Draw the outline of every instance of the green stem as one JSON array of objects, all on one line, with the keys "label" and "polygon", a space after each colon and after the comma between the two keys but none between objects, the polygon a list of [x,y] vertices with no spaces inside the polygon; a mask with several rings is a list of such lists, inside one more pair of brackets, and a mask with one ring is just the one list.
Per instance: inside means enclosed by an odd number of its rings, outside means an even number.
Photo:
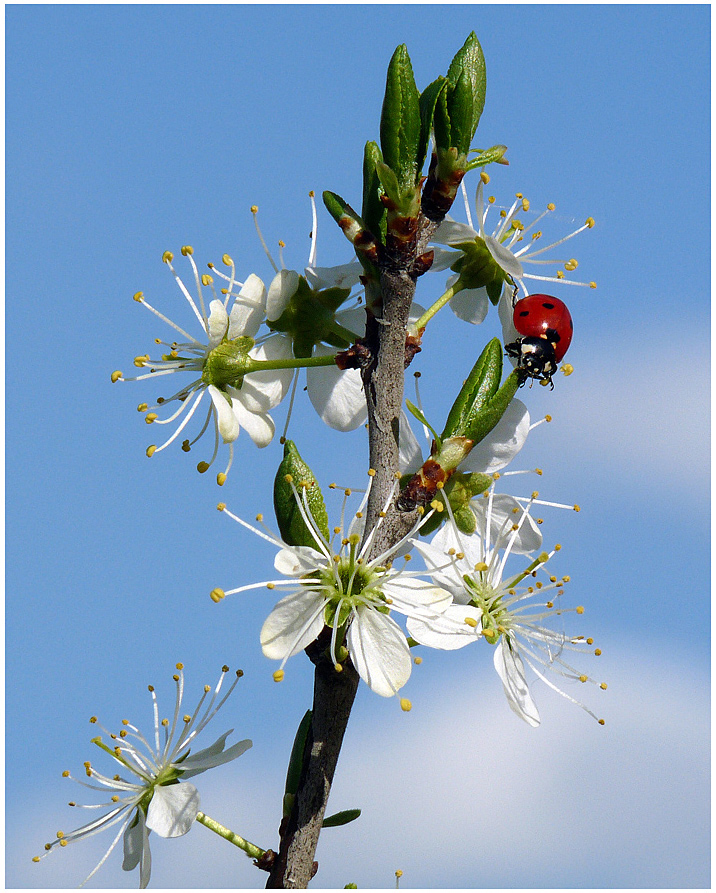
[{"label": "green stem", "polygon": [[335,365],[335,355],[329,355],[327,356],[318,356],[302,358],[271,360],[255,360],[249,357],[248,367],[245,374],[262,371],[295,368],[328,366]]},{"label": "green stem", "polygon": [[244,851],[250,858],[259,859],[264,855],[265,851],[245,839],[209,817],[201,812],[197,812],[196,820],[228,841]]},{"label": "green stem", "polygon": [[425,327],[430,320],[436,315],[438,311],[442,309],[461,288],[457,288],[459,281],[449,288],[433,305],[426,310],[422,316],[418,319],[414,325],[415,329],[419,330]]}]

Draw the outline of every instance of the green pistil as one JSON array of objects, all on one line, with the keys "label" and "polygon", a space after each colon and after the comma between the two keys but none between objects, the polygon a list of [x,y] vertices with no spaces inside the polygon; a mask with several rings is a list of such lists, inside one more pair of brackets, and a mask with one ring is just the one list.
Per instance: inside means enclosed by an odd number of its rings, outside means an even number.
[{"label": "green pistil", "polygon": [[240,387],[245,374],[250,371],[253,362],[248,355],[255,342],[252,338],[243,336],[236,339],[223,341],[210,351],[206,357],[202,374],[202,381],[208,385],[213,385],[221,389],[227,386]]}]

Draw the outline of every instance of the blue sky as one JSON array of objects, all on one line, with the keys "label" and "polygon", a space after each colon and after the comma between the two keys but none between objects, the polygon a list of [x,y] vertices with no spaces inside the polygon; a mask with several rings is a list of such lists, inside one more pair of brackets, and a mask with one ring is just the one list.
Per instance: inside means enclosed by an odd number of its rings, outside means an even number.
[{"label": "blue sky", "polygon": [[[533,432],[515,467],[546,469],[538,487],[546,498],[581,504],[582,512],[545,514],[545,538],[563,543],[562,566],[604,652],[598,672],[610,689],[588,695],[608,721],[604,728],[540,684],[534,690],[544,721],[533,731],[508,710],[487,648],[427,655],[405,690],[415,706],[409,715],[365,689],[358,695],[330,807],[363,807],[358,823],[324,833],[318,854],[321,886],[390,887],[396,867],[405,871],[403,887],[697,887],[709,885],[708,774],[708,509],[709,7],[679,6],[55,6],[7,8],[7,794],[7,886],[72,888],[84,878],[110,841],[94,838],[34,865],[29,861],[56,830],[78,824],[61,771],[94,756],[88,716],[149,724],[148,682],[170,701],[172,666],[182,660],[190,687],[212,681],[223,662],[247,672],[216,728],[254,739],[254,749],[200,785],[205,811],[262,846],[275,846],[283,779],[293,731],[311,699],[309,662],[296,656],[278,687],[258,644],[258,630],[272,604],[261,590],[213,606],[208,591],[268,578],[273,551],[213,509],[219,498],[246,518],[269,511],[279,443],[259,452],[242,434],[234,469],[222,491],[178,449],[146,460],[147,432],[135,405],[154,396],[149,385],[111,385],[109,375],[166,333],[130,297],[140,289],[171,316],[178,316],[179,294],[160,256],[190,243],[200,263],[232,254],[242,275],[272,276],[248,210],[255,203],[269,244],[286,241],[286,266],[301,270],[309,257],[309,190],[330,189],[359,205],[363,142],[377,137],[386,66],[395,45],[406,42],[421,89],[443,71],[473,28],[486,54],[489,92],[476,143],[508,145],[510,165],[490,172],[498,203],[524,191],[536,209],[554,201],[558,227],[593,216],[598,225],[572,243],[585,279],[597,279],[599,289],[562,289],[575,321],[574,376],[521,394],[535,419],[549,411],[554,420]],[[495,318],[473,328],[444,310],[431,325],[417,363],[428,417],[441,419],[484,342],[499,331]],[[180,840],[154,842],[154,886],[262,887],[264,877],[202,827]],[[362,431],[343,436],[324,427],[305,401],[292,419],[291,434],[321,480],[355,484],[368,466]],[[347,262],[350,247],[320,208],[318,263]],[[134,887],[116,852],[93,881],[104,887]],[[438,275],[421,280],[417,297],[426,303],[443,282]]]}]

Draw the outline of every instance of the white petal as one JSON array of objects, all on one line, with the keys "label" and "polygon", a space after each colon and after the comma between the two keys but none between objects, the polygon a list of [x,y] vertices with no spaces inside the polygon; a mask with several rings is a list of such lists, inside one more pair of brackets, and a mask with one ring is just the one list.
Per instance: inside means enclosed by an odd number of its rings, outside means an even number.
[{"label": "white petal", "polygon": [[[481,611],[473,606],[463,605],[452,605],[445,612],[433,618],[419,616],[408,618],[407,625],[409,634],[423,645],[442,650],[457,650],[477,640],[480,636],[481,624]],[[466,617],[476,621],[477,626],[473,627],[465,622]]]},{"label": "white petal", "polygon": [[[512,497],[505,494],[496,494],[493,498],[490,529],[490,546],[505,547],[513,537],[512,524],[516,523],[521,525],[515,537],[510,551],[519,554],[527,554],[541,548],[543,539],[541,531],[533,518],[528,513],[520,523],[524,511],[522,505]],[[483,497],[476,497],[470,501],[470,506],[476,518],[479,537],[484,537],[486,528],[488,500]]]},{"label": "white petal", "polygon": [[[470,568],[463,571],[461,564],[451,564],[444,549],[438,548],[431,543],[415,540],[412,545],[424,559],[430,575],[435,583],[452,594],[453,598],[462,601],[464,596],[464,587],[461,572],[469,572]],[[444,527],[451,526],[445,523]]]},{"label": "white petal", "polygon": [[399,440],[399,468],[403,474],[414,473],[422,466],[423,462],[422,451],[419,443],[411,427],[409,419],[405,411],[401,410]]},{"label": "white petal", "polygon": [[297,292],[299,281],[299,275],[295,271],[283,269],[278,272],[269,286],[266,308],[267,319],[273,321],[278,320],[286,308],[291,298]]},{"label": "white petal", "polygon": [[388,580],[382,584],[381,589],[385,595],[393,600],[395,609],[405,614],[424,613],[423,609],[428,609],[431,616],[435,613],[444,611],[452,603],[452,596],[450,592],[430,582],[413,577],[409,577],[397,574],[393,580]]},{"label": "white petal", "polygon": [[313,289],[320,289],[332,287],[350,288],[359,282],[362,269],[359,261],[355,260],[346,264],[329,267],[306,267],[305,272],[306,279]]},{"label": "white petal", "polygon": [[[333,428],[342,431],[352,430],[367,422],[367,408],[359,370],[353,369],[342,371],[335,366],[307,368],[308,393],[312,404],[324,422]],[[318,344],[313,354],[317,356],[324,356],[334,353],[333,349]]]},{"label": "white petal", "polygon": [[484,237],[485,243],[493,258],[501,268],[511,276],[515,280],[521,279],[523,275],[523,270],[522,265],[508,248],[498,241],[490,236],[486,235]]},{"label": "white petal", "polygon": [[182,836],[188,832],[200,809],[200,800],[199,793],[195,786],[189,783],[180,783],[169,785],[163,785],[155,788],[147,813],[147,828],[156,832],[160,837],[171,838]]},{"label": "white petal", "polygon": [[431,272],[439,272],[449,268],[461,255],[461,253],[436,246],[430,246],[434,253],[433,262],[430,269]]},{"label": "white petal", "polygon": [[326,559],[316,550],[311,547],[303,546],[293,546],[289,549],[281,549],[277,554],[274,560],[274,566],[276,570],[286,576],[302,576],[315,571],[325,565]]},{"label": "white petal", "polygon": [[504,468],[517,454],[522,448],[529,432],[530,418],[527,408],[519,399],[513,399],[503,417],[487,436],[474,447],[460,466],[460,472],[479,472],[491,474]]},{"label": "white petal", "polygon": [[361,677],[375,693],[385,697],[392,697],[405,684],[410,676],[412,665],[409,647],[404,633],[391,617],[376,610],[362,607],[354,616],[347,633],[346,642],[353,663]]},{"label": "white petal", "polygon": [[219,432],[223,439],[224,443],[229,443],[235,441],[239,434],[240,428],[239,422],[229,401],[225,395],[214,385],[208,385],[208,391],[212,400],[217,416],[217,420]]},{"label": "white petal", "polygon": [[248,739],[237,742],[224,751],[225,740],[231,732],[227,732],[212,745],[191,755],[180,764],[182,771],[182,780],[191,777],[214,767],[234,760],[251,748],[253,742]]},{"label": "white petal", "polygon": [[[264,411],[271,409],[278,405],[288,393],[296,370],[292,369],[280,369],[252,373],[244,378],[242,390],[252,395]],[[254,359],[262,361],[284,360],[293,358],[291,340],[282,334],[275,334],[260,345],[252,349],[249,355]]]},{"label": "white petal", "polygon": [[208,320],[208,324],[209,346],[212,348],[219,344],[225,335],[229,324],[229,318],[222,302],[218,300],[212,300],[210,303],[210,312]]},{"label": "white petal", "polygon": [[242,336],[254,337],[264,319],[266,304],[266,290],[261,278],[251,273],[244,283],[234,301],[229,318],[230,322],[228,337],[232,339]]},{"label": "white petal", "polygon": [[440,225],[433,236],[432,241],[439,243],[452,245],[470,241],[474,241],[478,234],[473,228],[466,224],[453,220],[448,215]]},{"label": "white petal", "polygon": [[[502,326],[504,344],[510,344],[520,337],[513,323],[513,312],[512,297],[513,291],[505,285],[498,306],[498,313]],[[513,365],[517,362],[513,359]]]},{"label": "white petal", "polygon": [[245,407],[241,390],[237,397],[233,399],[232,408],[234,414],[240,424],[246,431],[254,443],[261,448],[265,447],[272,441],[275,431],[275,426],[270,416],[264,413],[255,413]]},{"label": "white petal", "polygon": [[458,318],[475,325],[480,324],[486,317],[489,306],[489,301],[486,288],[461,289],[449,302],[449,306]]},{"label": "white petal", "polygon": [[302,650],[318,636],[324,625],[323,607],[325,600],[321,595],[306,588],[302,588],[280,600],[264,622],[260,635],[260,641],[264,655],[270,658],[281,660],[297,653]]},{"label": "white petal", "polygon": [[354,333],[360,338],[365,334],[366,326],[366,313],[364,307],[359,306],[339,311],[335,314],[335,319],[340,325]]},{"label": "white petal", "polygon": [[123,871],[131,871],[142,861],[147,862],[151,868],[151,861],[149,855],[148,833],[145,825],[144,816],[141,810],[137,809],[134,817],[126,829],[123,838],[123,846],[124,856],[122,867]]},{"label": "white petal", "polygon": [[526,679],[524,666],[515,646],[511,649],[507,643],[504,634],[495,649],[494,660],[495,667],[502,681],[504,690],[510,707],[517,715],[531,726],[536,728],[540,723],[539,712],[530,694]]}]

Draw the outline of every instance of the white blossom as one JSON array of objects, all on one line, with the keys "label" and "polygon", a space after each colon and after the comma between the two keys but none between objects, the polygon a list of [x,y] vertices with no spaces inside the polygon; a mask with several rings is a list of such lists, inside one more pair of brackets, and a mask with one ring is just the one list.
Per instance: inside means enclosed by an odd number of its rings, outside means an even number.
[{"label": "white blossom", "polygon": [[[254,339],[265,318],[266,304],[266,289],[261,279],[252,273],[242,284],[236,280],[233,260],[226,254],[223,259],[230,271],[229,276],[219,272],[209,263],[214,274],[226,280],[228,284],[219,297],[214,286],[214,277],[207,273],[200,276],[190,246],[183,246],[182,253],[191,263],[196,290],[196,300],[174,269],[172,253],[166,252],[163,258],[202,329],[202,337],[197,339],[148,303],[140,291],[134,298],[174,329],[182,340],[169,343],[155,339],[167,352],[154,361],[149,354],[135,358],[135,365],[150,371],[128,379],[119,372],[112,373],[112,380],[135,381],[191,372],[194,378],[169,397],[158,399],[155,405],[140,404],[138,409],[143,412],[147,423],[158,425],[177,425],[170,437],[160,446],[153,444],[147,450],[148,457],[161,452],[179,437],[208,394],[210,403],[200,432],[192,440],[184,439],[182,447],[187,453],[213,422],[214,448],[211,460],[198,463],[198,470],[203,473],[212,465],[217,456],[220,440],[229,446],[229,463],[217,477],[219,484],[224,482],[233,461],[233,444],[243,426],[257,447],[266,447],[274,437],[275,425],[269,413],[287,394],[293,375],[293,369],[273,369],[243,373],[241,364],[249,360],[278,361],[289,359],[291,355],[283,340],[275,335],[256,345]],[[161,419],[158,414],[171,404],[178,404],[178,409]],[[207,304],[204,291],[208,289],[213,298]]]},{"label": "white blossom", "polygon": [[[106,811],[98,818],[68,833],[58,831],[55,840],[45,846],[43,857],[53,850],[117,826],[118,830],[109,848],[81,886],[97,872],[123,837],[123,870],[128,871],[140,866],[140,889],[147,886],[151,874],[150,831],[166,838],[182,836],[189,831],[200,810],[199,791],[187,779],[235,759],[252,746],[251,740],[240,741],[225,749],[227,739],[234,729],[224,732],[211,746],[192,754],[190,750],[197,737],[227,700],[242,674],[239,670],[234,681],[222,696],[221,691],[228,667],[224,667],[216,687],[206,686],[192,714],[183,714],[184,678],[182,665],[177,663],[175,708],[173,718],[160,720],[157,699],[153,686],[149,686],[153,704],[154,723],[153,740],[148,740],[129,720],[123,720],[120,734],[114,734],[99,726],[113,742],[110,746],[99,736],[92,741],[112,757],[119,766],[119,774],[110,777],[99,772],[87,761],[84,765],[88,782],[73,778],[67,770],[62,774],[84,787],[109,794],[109,801],[87,805],[70,803],[79,808]],[[89,721],[98,725],[96,716]]]},{"label": "white blossom", "polygon": [[482,638],[495,647],[494,663],[510,707],[519,717],[533,727],[540,723],[538,710],[530,692],[525,665],[550,687],[597,719],[596,714],[552,682],[545,672],[550,671],[569,681],[586,683],[594,680],[572,667],[563,656],[570,650],[599,654],[591,638],[567,636],[563,631],[551,629],[543,625],[544,620],[561,617],[571,609],[582,615],[584,608],[568,609],[561,607],[560,600],[569,577],[548,574],[544,567],[560,548],[541,553],[518,571],[508,570],[506,566],[537,497],[525,502],[513,524],[494,534],[491,516],[495,502],[492,487],[487,503],[486,523],[477,535],[467,536],[460,532],[452,521],[444,525],[429,543],[415,542],[414,547],[423,557],[434,582],[453,594],[454,604],[436,618],[408,618],[408,631],[420,644],[444,650],[458,649]]},{"label": "white blossom", "polygon": [[[554,213],[555,207],[552,203],[525,226],[517,214],[529,213],[530,203],[521,192],[517,194],[515,200],[509,208],[498,208],[492,195],[485,202],[483,189],[490,179],[483,171],[476,190],[475,203],[476,224],[474,225],[463,182],[463,192],[468,223],[461,223],[447,216],[432,238],[435,243],[453,248],[461,243],[476,241],[484,244],[495,262],[524,295],[531,293],[527,282],[544,282],[596,287],[596,283],[575,281],[566,276],[577,268],[579,262],[573,257],[547,255],[580,233],[594,226],[594,218],[588,218],[584,224],[566,235],[555,239],[546,245],[542,244],[543,232],[537,227]],[[458,317],[474,324],[482,322],[488,311],[489,301],[485,287],[459,290],[450,301],[450,306]],[[436,247],[431,272],[449,268],[463,252]],[[513,288],[505,285],[502,296],[504,300],[511,300]],[[448,278],[448,288],[459,280],[459,274]]]},{"label": "white blossom", "polygon": [[392,562],[414,530],[392,547],[371,559],[366,558],[380,525],[375,527],[362,545],[363,517],[362,506],[344,530],[345,501],[340,522],[329,542],[321,532],[311,515],[304,487],[301,495],[293,488],[304,521],[314,540],[315,546],[292,546],[269,532],[260,531],[220,506],[230,517],[279,548],[274,563],[275,569],[285,578],[249,585],[226,591],[214,590],[211,597],[217,602],[226,595],[266,586],[270,589],[286,586],[290,591],[275,606],[262,627],[260,639],[265,656],[282,662],[274,678],[281,679],[286,661],[312,643],[327,626],[330,630],[329,650],[332,661],[338,668],[348,655],[363,680],[377,694],[387,697],[394,696],[410,677],[412,663],[406,636],[392,615],[396,613],[409,617],[436,617],[452,603],[450,593],[423,578],[425,573],[407,571],[407,560],[399,570]]}]

